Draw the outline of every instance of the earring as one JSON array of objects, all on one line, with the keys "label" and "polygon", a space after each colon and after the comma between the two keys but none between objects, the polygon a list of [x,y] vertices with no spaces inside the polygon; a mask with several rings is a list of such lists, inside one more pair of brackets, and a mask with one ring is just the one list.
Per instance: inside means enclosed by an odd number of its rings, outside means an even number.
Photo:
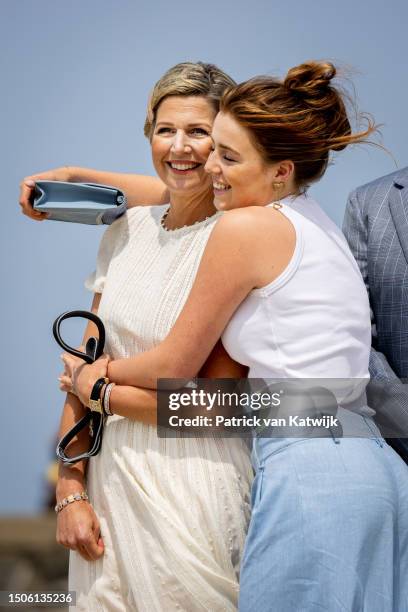
[{"label": "earring", "polygon": [[273,189],[280,190],[284,185],[285,184],[284,181],[273,181],[272,184]]},{"label": "earring", "polygon": [[278,210],[282,208],[282,204],[280,202],[280,194],[284,188],[286,182],[282,181],[278,181],[278,180],[272,182],[272,186],[273,190],[278,192],[277,195],[277,199],[273,204],[273,208],[277,209]]}]

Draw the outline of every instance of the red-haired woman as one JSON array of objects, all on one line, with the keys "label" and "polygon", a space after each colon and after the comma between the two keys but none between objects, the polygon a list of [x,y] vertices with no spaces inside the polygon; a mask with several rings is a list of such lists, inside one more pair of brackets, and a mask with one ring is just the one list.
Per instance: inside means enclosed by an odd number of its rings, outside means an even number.
[{"label": "red-haired woman", "polygon": [[[352,133],[342,93],[331,83],[336,69],[329,63],[310,62],[290,70],[284,81],[258,77],[235,87],[225,94],[213,127],[214,150],[205,166],[212,176],[217,209],[230,212],[218,219],[207,244],[191,293],[172,330],[160,345],[134,358],[110,361],[106,375],[119,386],[112,390],[111,403],[113,413],[124,397],[119,385],[138,385],[154,389],[158,377],[183,378],[196,375],[220,336],[230,356],[249,367],[249,378],[348,379],[367,379],[371,339],[369,304],[363,280],[341,232],[306,192],[307,186],[323,176],[332,152],[366,139],[375,127],[370,123],[364,132]],[[345,437],[254,437],[253,454],[256,477],[252,493],[253,509],[241,574],[241,612],[311,610],[388,612],[408,609],[408,468],[383,439],[372,418],[374,412],[362,403],[357,409],[342,391],[336,398],[340,404],[338,415]],[[104,363],[84,367],[75,378],[75,392],[86,402],[95,380],[104,374]],[[75,360],[66,357],[68,372],[75,370]]]}]

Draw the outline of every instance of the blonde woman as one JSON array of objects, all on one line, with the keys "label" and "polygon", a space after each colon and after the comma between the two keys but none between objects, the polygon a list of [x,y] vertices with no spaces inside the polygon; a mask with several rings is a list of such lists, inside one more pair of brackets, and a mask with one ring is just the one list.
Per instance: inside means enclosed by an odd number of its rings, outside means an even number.
[{"label": "blonde woman", "polygon": [[[240,440],[202,439],[160,439],[156,429],[156,391],[122,387],[123,400],[107,423],[101,453],[89,460],[87,475],[83,463],[72,468],[61,466],[57,490],[57,501],[86,489],[90,498],[69,504],[58,514],[58,541],[71,549],[69,587],[77,592],[77,610],[198,611],[236,610],[238,597],[238,573],[249,517],[252,472],[247,445]],[[99,251],[96,271],[87,281],[87,287],[95,293],[92,309],[103,319],[107,334],[106,351],[115,359],[132,357],[159,344],[170,331],[189,294],[204,248],[219,215],[213,205],[212,183],[204,169],[211,147],[211,130],[221,94],[233,81],[214,65],[185,63],[169,70],[157,83],[150,99],[145,131],[151,142],[154,166],[162,182],[149,177],[122,177],[122,182],[105,173],[77,172],[75,179],[114,183],[124,188],[131,202],[145,203],[152,195],[162,202],[169,196],[170,205],[135,207],[106,230]],[[241,377],[246,375],[246,368],[233,361],[218,343],[201,371],[201,375],[211,377]],[[83,413],[84,408],[75,396],[68,394],[62,417],[60,435],[64,434]],[[89,444],[89,440],[81,438],[70,450],[75,454]],[[63,169],[41,177],[62,179]],[[31,187],[29,182],[22,196],[23,201]]]}]

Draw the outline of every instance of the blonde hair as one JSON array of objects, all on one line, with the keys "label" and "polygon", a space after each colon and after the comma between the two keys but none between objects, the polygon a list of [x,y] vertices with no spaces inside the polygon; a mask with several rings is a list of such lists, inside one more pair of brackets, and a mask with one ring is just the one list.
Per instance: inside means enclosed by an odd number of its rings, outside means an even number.
[{"label": "blonde hair", "polygon": [[166,98],[170,96],[202,96],[209,100],[213,105],[216,112],[219,110],[219,100],[226,90],[236,84],[233,79],[215,65],[201,62],[184,62],[176,65],[169,69],[156,83],[150,95],[147,108],[147,113],[144,128],[144,134],[150,140],[153,134],[156,119],[157,111],[161,103]]}]

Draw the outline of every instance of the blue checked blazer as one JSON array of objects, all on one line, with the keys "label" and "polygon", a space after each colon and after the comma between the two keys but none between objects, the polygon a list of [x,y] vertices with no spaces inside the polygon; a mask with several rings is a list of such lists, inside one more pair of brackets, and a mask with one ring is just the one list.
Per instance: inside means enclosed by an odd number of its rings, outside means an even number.
[{"label": "blue checked blazer", "polygon": [[[372,348],[370,358],[370,373],[373,385],[369,398],[370,404],[379,414],[381,419],[386,417],[391,432],[398,431],[402,438],[408,437],[408,385],[403,384],[401,379],[408,379],[408,167],[357,188],[349,197],[343,225],[343,230],[358,264],[369,294],[372,316]],[[408,440],[399,440],[395,446],[402,445],[404,451],[408,454]]]}]

